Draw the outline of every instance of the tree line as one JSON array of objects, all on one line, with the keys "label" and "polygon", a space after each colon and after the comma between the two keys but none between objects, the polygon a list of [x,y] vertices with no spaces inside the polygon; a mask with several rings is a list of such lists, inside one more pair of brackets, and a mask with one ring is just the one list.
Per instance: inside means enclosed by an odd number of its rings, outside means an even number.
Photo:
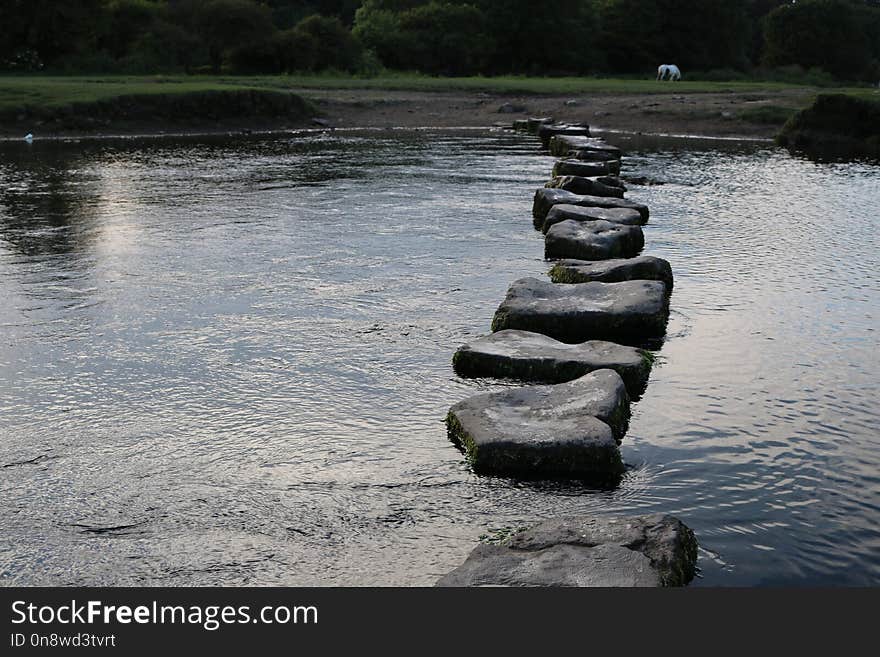
[{"label": "tree line", "polygon": [[543,5],[523,0],[471,0],[467,2],[428,0],[143,0],[0,0],[0,70],[15,72],[109,73],[216,72],[275,74],[332,71],[374,75],[386,68],[440,75],[507,74],[546,75],[644,75],[663,63],[676,63],[686,72],[701,71],[729,77],[753,74],[756,69],[785,67],[820,71],[839,80],[876,82],[880,77],[880,0],[559,0]]}]

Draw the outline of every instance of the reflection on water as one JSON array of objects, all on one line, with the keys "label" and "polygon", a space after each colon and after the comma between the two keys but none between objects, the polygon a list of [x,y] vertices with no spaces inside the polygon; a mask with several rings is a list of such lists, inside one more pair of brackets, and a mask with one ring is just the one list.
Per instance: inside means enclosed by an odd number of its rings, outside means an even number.
[{"label": "reflection on water", "polygon": [[552,161],[529,138],[499,133],[341,133],[255,139],[6,144],[0,166],[0,482],[0,577],[5,584],[428,584],[460,562],[481,534],[549,514],[663,511],[677,514],[695,529],[702,544],[699,585],[880,583],[880,462],[876,328],[880,168],[856,164],[813,164],[758,145],[629,142],[628,173],[666,181],[663,186],[633,187],[628,195],[652,206],[647,252],[669,258],[677,274],[669,336],[622,448],[630,469],[618,489],[601,492],[566,483],[523,483],[473,476],[444,435],[444,411],[465,396],[503,384],[456,379],[449,364],[456,345],[484,332],[511,279],[545,273],[540,234],[530,228],[530,194],[547,177]]}]

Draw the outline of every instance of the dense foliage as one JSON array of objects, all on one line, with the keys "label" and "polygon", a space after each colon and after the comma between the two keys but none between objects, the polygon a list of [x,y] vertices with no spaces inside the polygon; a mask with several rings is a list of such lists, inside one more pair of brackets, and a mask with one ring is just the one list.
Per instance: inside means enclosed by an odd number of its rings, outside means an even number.
[{"label": "dense foliage", "polygon": [[334,70],[372,75],[384,68],[448,75],[481,74],[649,74],[660,63],[677,63],[686,74],[698,71],[734,75],[765,67],[823,71],[842,80],[876,81],[880,76],[880,0],[560,0],[544,4],[513,0],[235,0],[0,0],[0,69],[8,71],[113,72],[211,72],[274,73]]}]

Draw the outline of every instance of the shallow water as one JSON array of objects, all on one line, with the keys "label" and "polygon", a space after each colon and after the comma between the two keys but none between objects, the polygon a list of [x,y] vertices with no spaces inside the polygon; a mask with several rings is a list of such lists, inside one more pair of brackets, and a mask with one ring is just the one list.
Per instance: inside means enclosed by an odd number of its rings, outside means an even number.
[{"label": "shallow water", "polygon": [[449,404],[499,383],[458,380],[449,363],[458,344],[485,332],[510,280],[546,272],[540,233],[531,229],[530,195],[547,177],[553,161],[528,137],[498,132],[400,131],[262,137],[249,139],[135,140],[2,145],[0,176],[0,581],[8,584],[263,585],[427,585],[462,561],[481,534],[551,515],[658,511],[674,513],[694,528],[701,543],[699,585],[880,584],[880,457],[877,337],[880,167],[860,164],[816,164],[761,145],[609,138],[630,150],[624,173],[662,179],[666,185],[630,188],[629,197],[651,205],[645,252],[670,259],[676,276],[669,335],[621,449],[630,468],[619,488],[605,492],[565,483],[522,483],[474,476],[446,437],[443,419]]}]

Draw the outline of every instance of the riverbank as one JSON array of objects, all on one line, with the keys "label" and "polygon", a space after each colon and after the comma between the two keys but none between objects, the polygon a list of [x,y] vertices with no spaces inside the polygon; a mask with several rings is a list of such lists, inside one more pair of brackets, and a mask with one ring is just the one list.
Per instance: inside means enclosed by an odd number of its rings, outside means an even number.
[{"label": "riverbank", "polygon": [[[36,138],[109,134],[149,134],[284,129],[308,127],[481,127],[510,124],[514,119],[530,115],[550,115],[565,121],[585,121],[598,130],[771,139],[794,112],[811,104],[819,88],[760,82],[701,82],[659,83],[655,81],[573,78],[435,78],[398,76],[368,79],[317,77],[170,77],[0,77],[0,136],[13,139],[32,132]],[[307,101],[309,108],[280,112],[275,110],[250,112],[246,103],[238,107],[212,99],[206,104],[178,102],[182,97],[208,98],[214,93],[234,93],[235,97],[299,96]],[[133,111],[139,103],[145,106],[131,115],[110,111],[124,97],[123,105]],[[880,96],[880,91],[844,89],[848,93]],[[153,110],[156,106],[178,108],[175,112]]]}]

